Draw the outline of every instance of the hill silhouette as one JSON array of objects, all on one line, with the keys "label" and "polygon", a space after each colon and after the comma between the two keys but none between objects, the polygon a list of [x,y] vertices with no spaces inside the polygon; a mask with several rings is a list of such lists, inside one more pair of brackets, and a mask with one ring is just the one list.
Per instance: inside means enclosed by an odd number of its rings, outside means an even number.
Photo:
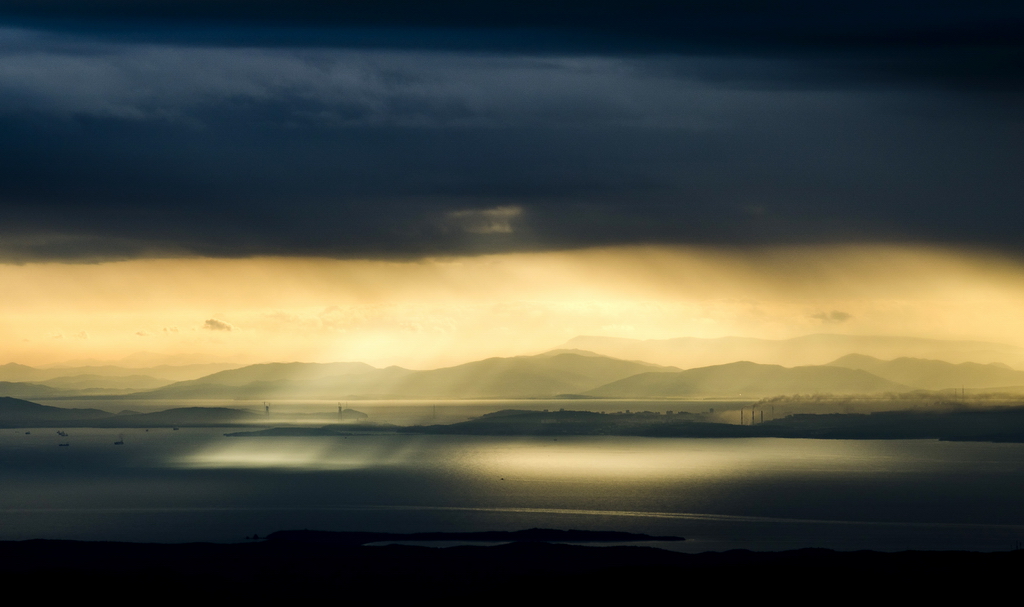
[{"label": "hill silhouette", "polygon": [[34,382],[43,383],[53,379],[84,375],[115,378],[141,375],[171,382],[189,380],[227,369],[237,368],[242,365],[222,363],[203,363],[183,365],[160,365],[148,367],[125,367],[114,365],[83,365],[39,368],[13,363],[0,365],[0,381],[25,382]]},{"label": "hill silhouette", "polygon": [[172,409],[151,413],[125,414],[108,417],[94,423],[94,427],[123,427],[127,428],[138,427],[209,426],[247,424],[261,421],[261,416],[252,412],[220,407],[185,407]]},{"label": "hill silhouette", "polygon": [[638,373],[677,370],[643,362],[621,360],[590,353],[564,351],[507,358],[492,358],[434,370],[416,371],[394,367],[378,369],[359,363],[341,363],[352,367],[336,367],[306,363],[257,365],[215,374],[192,381],[176,383],[153,391],[133,394],[131,398],[233,398],[250,399],[273,398],[440,398],[451,399],[549,397],[561,394],[582,392]]},{"label": "hill silhouette", "polygon": [[61,426],[66,427],[129,428],[187,426],[215,426],[249,424],[262,421],[262,416],[248,411],[227,408],[209,407],[193,407],[175,408],[152,413],[140,413],[130,412],[116,414],[101,410],[88,408],[80,409],[55,407],[9,397],[0,397],[0,427],[46,427]]},{"label": "hill silhouette", "polygon": [[0,365],[0,394],[13,397],[43,399],[88,396],[120,395],[158,388],[177,381],[183,381],[238,366],[226,364],[163,365],[149,368],[128,368],[111,365],[66,367],[41,369],[15,363]]},{"label": "hill silhouette", "polygon": [[856,394],[907,391],[912,388],[876,376],[865,371],[827,366],[808,366],[789,368],[778,365],[765,365],[743,361],[733,363],[699,368],[676,372],[644,373],[613,382],[584,393],[591,396],[610,398],[728,397],[749,398],[783,394],[806,393]]},{"label": "hill silhouette", "polygon": [[368,373],[379,370],[370,365],[360,362],[310,363],[290,362],[292,363],[269,363],[250,365],[235,369],[221,371],[190,381],[176,382],[176,386],[207,384],[230,386],[242,386],[255,382],[270,382],[282,380],[303,381]]},{"label": "hill silhouette", "polygon": [[0,426],[7,427],[15,427],[43,422],[58,423],[65,423],[82,422],[99,419],[111,416],[109,412],[93,409],[72,409],[49,406],[10,397],[0,397]]},{"label": "hill silhouette", "polygon": [[940,390],[954,388],[991,389],[1024,386],[1024,371],[1015,370],[998,363],[982,364],[971,362],[955,364],[943,361],[904,357],[887,361],[861,354],[851,354],[833,361],[828,365],[839,367],[863,370],[891,381],[929,390]]},{"label": "hill silhouette", "polygon": [[65,395],[65,391],[38,383],[22,382],[14,382],[0,381],[0,395],[16,398],[58,398]]},{"label": "hill silhouette", "polygon": [[826,334],[813,334],[790,339],[776,340],[736,337],[708,338],[683,337],[670,339],[646,340],[592,336],[578,336],[563,344],[562,348],[578,348],[617,358],[642,360],[687,369],[743,361],[790,366],[822,365],[848,354],[857,352],[887,359],[902,357],[916,357],[946,360],[955,363],[971,361],[984,363],[1001,362],[1015,367],[1024,363],[1024,348],[1003,344],[986,342],[941,340],[894,336],[865,336]]},{"label": "hill silhouette", "polygon": [[[626,350],[630,358],[619,358],[586,350],[563,348],[532,356],[496,357],[433,370],[412,370],[399,367],[376,368],[363,362],[315,363],[267,363],[220,370],[201,377],[170,383],[153,375],[128,374],[126,369],[113,368],[103,371],[118,374],[82,373],[29,382],[0,382],[0,395],[34,399],[106,397],[128,399],[222,399],[265,400],[545,398],[573,396],[600,398],[761,397],[805,393],[860,394],[958,388],[1024,390],[1024,373],[1002,363],[954,362],[905,356],[886,361],[871,355],[845,352],[821,365],[781,365],[757,360],[819,358],[825,353],[857,345],[873,350],[941,350],[956,356],[1011,357],[1019,348],[981,342],[959,342],[897,337],[811,335],[787,340],[763,340],[744,338],[650,340],[646,341],[590,337],[577,337],[569,343],[585,342],[609,349]],[[639,360],[643,356],[693,359],[735,356],[741,359],[683,369]],[[13,364],[0,366],[0,377],[41,377],[54,372]]]}]

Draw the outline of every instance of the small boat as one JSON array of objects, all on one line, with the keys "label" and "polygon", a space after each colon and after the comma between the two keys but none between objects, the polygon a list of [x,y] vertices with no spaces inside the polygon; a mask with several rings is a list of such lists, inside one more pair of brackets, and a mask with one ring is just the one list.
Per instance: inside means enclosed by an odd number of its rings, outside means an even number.
[{"label": "small boat", "polygon": [[116,445],[124,445],[123,436],[123,434],[121,434],[120,436],[119,434],[119,439],[112,444]]},{"label": "small boat", "polygon": [[71,445],[68,443],[59,443],[58,446],[61,447],[68,447]]}]

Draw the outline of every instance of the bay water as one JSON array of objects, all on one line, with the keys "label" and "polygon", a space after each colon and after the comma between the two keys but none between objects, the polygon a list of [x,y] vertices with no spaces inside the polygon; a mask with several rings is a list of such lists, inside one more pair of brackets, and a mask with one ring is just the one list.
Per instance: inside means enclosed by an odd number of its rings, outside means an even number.
[{"label": "bay water", "polygon": [[991,551],[1013,549],[1024,537],[1024,445],[927,441],[855,441],[779,439],[692,439],[609,437],[526,438],[376,434],[318,437],[227,437],[225,428],[139,429],[72,429],[65,440],[53,428],[0,430],[0,540],[41,538],[149,542],[232,542],[282,529],[397,532],[513,530],[533,527],[614,530],[686,537],[688,541],[653,545],[691,552],[732,549],[777,550],[814,546],[848,550],[958,549]]}]

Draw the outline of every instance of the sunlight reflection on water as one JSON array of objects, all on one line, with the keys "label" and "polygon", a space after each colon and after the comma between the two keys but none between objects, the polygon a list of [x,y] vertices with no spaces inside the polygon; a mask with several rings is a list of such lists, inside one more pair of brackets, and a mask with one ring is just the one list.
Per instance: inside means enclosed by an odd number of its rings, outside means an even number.
[{"label": "sunlight reflection on water", "polygon": [[113,446],[121,430],[74,430],[70,448],[58,448],[54,430],[0,433],[0,505],[4,539],[47,537],[176,541],[230,539],[287,528],[409,531],[515,529],[537,526],[608,529],[687,536],[706,548],[823,545],[862,548],[1001,546],[1024,535],[1024,445],[925,441],[844,441],[772,439],[667,439],[616,437],[519,438],[380,434],[327,437],[224,437],[226,429],[124,430],[124,445]]},{"label": "sunlight reflection on water", "polygon": [[327,437],[293,438],[268,437],[250,438],[236,438],[206,445],[189,454],[171,458],[167,463],[173,467],[196,468],[255,468],[305,470],[348,470],[399,465],[411,463],[423,452],[417,448],[415,440],[396,441],[383,437],[354,436],[341,438]]},{"label": "sunlight reflection on water", "polygon": [[928,470],[951,464],[946,458],[929,458],[927,449],[894,449],[895,444],[878,441],[831,441],[760,439],[655,439],[620,437],[571,437],[558,439],[404,436],[295,437],[242,437],[212,442],[184,455],[172,457],[167,463],[174,468],[255,468],[305,470],[347,470],[397,466],[413,468],[456,468],[475,474],[537,477],[606,478],[720,478],[752,475],[781,475],[819,471],[839,474],[848,471],[900,472]]}]

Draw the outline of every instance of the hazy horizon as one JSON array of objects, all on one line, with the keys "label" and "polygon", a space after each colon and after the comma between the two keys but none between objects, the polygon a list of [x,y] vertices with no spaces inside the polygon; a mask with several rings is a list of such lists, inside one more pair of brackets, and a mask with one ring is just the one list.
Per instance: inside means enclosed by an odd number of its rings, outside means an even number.
[{"label": "hazy horizon", "polygon": [[[1024,348],[1004,342],[911,337],[903,335],[868,335],[829,333],[811,333],[788,338],[770,339],[731,335],[716,337],[679,336],[647,339],[594,335],[578,335],[552,348],[503,356],[487,356],[418,370],[449,368],[493,358],[526,358],[561,352],[601,356],[618,359],[673,366],[672,362],[658,361],[674,354],[700,361],[678,367],[688,369],[745,361],[786,366],[822,365],[847,356],[863,356],[885,362],[900,359],[909,359],[950,363],[998,364],[1013,367],[1006,359],[1024,360]],[[215,360],[196,354],[163,354],[139,351],[120,358],[102,359],[89,358],[65,360],[37,365],[28,365],[16,360],[0,364],[53,372],[109,368],[127,371],[166,368],[180,372],[184,369],[231,368],[265,365],[298,364],[329,365],[339,363],[365,363],[357,360],[300,360],[268,359],[251,362]],[[680,350],[695,346],[703,346],[690,357]],[[375,368],[401,367],[397,365],[383,365]],[[792,358],[813,359],[793,362]],[[708,352],[708,347],[718,352]]]},{"label": "hazy horizon", "polygon": [[865,246],[761,249],[757,251],[643,247],[420,260],[404,262],[285,258],[144,260],[90,264],[49,263],[0,266],[0,276],[9,287],[2,302],[6,361],[41,367],[75,359],[116,360],[147,351],[146,358],[184,364],[191,362],[357,361],[383,367],[436,368],[494,356],[517,356],[555,349],[575,337],[592,335],[638,339],[745,337],[782,340],[811,334],[888,335],[935,339],[984,341],[1019,346],[1024,320],[1017,312],[1024,299],[1024,270],[1011,258],[922,248]]},{"label": "hazy horizon", "polygon": [[[1024,5],[982,1],[782,2],[425,2],[20,0],[0,5],[0,362],[45,367],[63,364],[202,365],[153,377],[63,378],[50,393],[72,398],[154,391],[234,365],[289,361],[365,363],[377,369],[363,377],[262,377],[252,368],[213,388],[176,384],[165,391],[179,399],[357,395],[448,398],[621,395],[642,398],[872,392],[984,389],[1024,385],[1024,247],[1018,218],[1024,194]],[[198,521],[210,507],[247,508],[246,496],[290,460],[321,470],[274,477],[251,520],[323,522],[325,515],[292,518],[275,507],[364,508],[364,524],[402,525],[401,515],[377,519],[375,512],[408,505],[429,521],[458,526],[457,515],[433,516],[433,507],[535,509],[500,521],[551,520],[544,508],[654,513],[683,461],[695,490],[665,503],[699,519],[703,514],[857,521],[857,512],[820,491],[855,492],[876,522],[971,523],[947,518],[987,479],[989,454],[1007,465],[978,510],[991,525],[1019,525],[1019,447],[849,440],[840,449],[884,462],[864,484],[823,446],[799,448],[781,436],[759,443],[777,454],[792,450],[807,475],[772,467],[771,474],[791,484],[785,504],[767,507],[778,486],[756,470],[756,448],[724,438],[540,442],[526,450],[504,441],[464,442],[454,451],[419,436],[237,437],[163,429],[115,443],[107,430],[57,445],[55,433],[6,432],[0,448],[17,459],[0,503],[33,530],[57,524],[44,508],[97,494],[91,479],[110,483],[99,511],[77,511],[99,536],[122,495],[142,511],[178,501]],[[903,461],[956,461],[959,452],[971,455],[950,498],[940,470],[921,464],[914,500],[932,519],[918,521],[893,497]],[[657,483],[644,485],[645,455],[577,479],[586,456],[636,445],[658,462]],[[534,355],[572,344],[621,360],[481,361]],[[178,466],[170,456],[195,457],[199,447],[227,457],[225,468]],[[506,450],[522,453],[506,483],[496,467],[471,467]],[[744,500],[702,498],[742,478]],[[81,444],[89,474],[77,478],[67,461]],[[715,452],[716,482],[701,480],[706,448]],[[695,372],[697,368],[746,360],[783,365],[783,371],[744,364]],[[452,482],[452,491],[418,491],[428,477]],[[292,502],[285,486],[301,477],[309,491]],[[684,369],[671,375],[629,363],[636,360]],[[429,467],[409,455],[435,444]],[[244,450],[246,473],[232,467],[231,450]],[[192,497],[169,493],[206,482]],[[898,356],[945,361],[909,364]]]}]

